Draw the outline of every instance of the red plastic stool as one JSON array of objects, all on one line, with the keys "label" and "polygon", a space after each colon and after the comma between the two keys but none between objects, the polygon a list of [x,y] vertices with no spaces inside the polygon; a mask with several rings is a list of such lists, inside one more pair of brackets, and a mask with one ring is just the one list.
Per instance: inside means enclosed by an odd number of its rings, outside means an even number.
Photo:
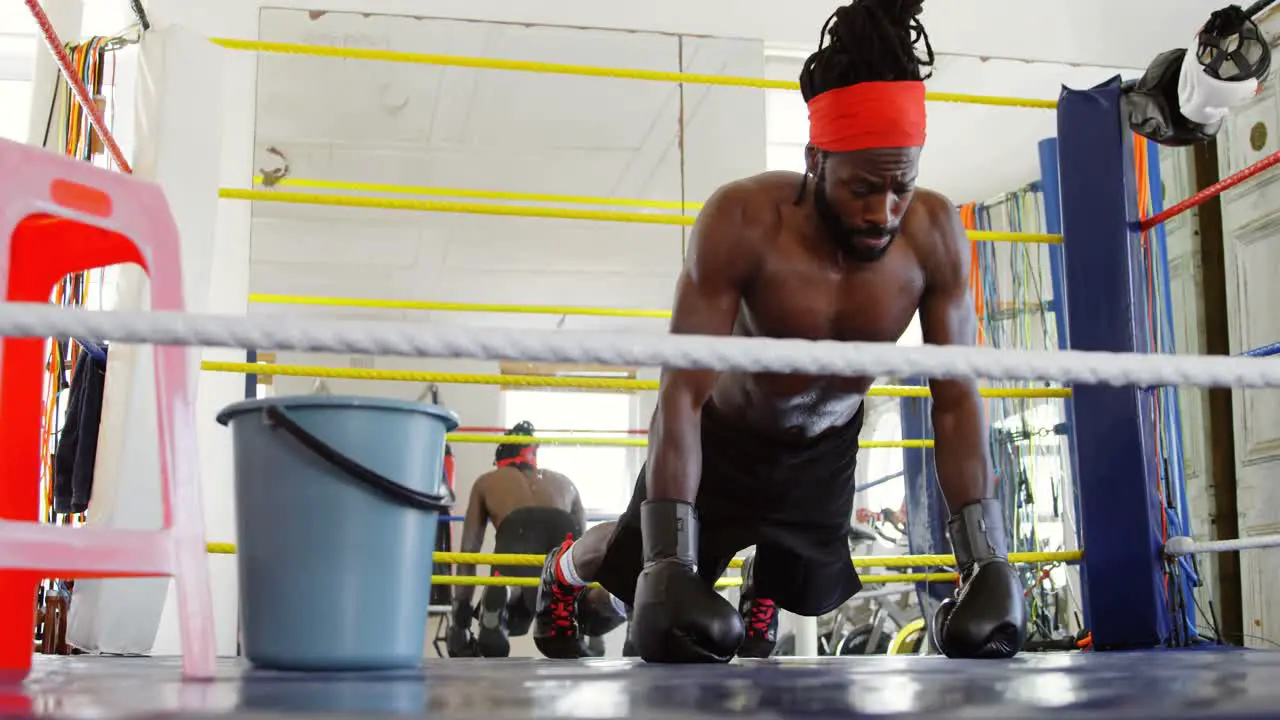
[{"label": "red plastic stool", "polygon": [[[30,672],[33,649],[33,595],[42,577],[114,577],[173,576],[176,585],[185,676],[211,678],[215,668],[215,643],[195,433],[193,378],[186,347],[155,346],[155,361],[163,525],[158,531],[69,528],[38,523],[44,339],[5,338],[0,346],[0,534],[0,681],[21,681]],[[152,310],[184,311],[178,231],[161,190],[156,185],[27,146],[0,140],[0,295],[12,302],[48,302],[54,286],[67,274],[128,261],[142,266],[150,276]]]}]

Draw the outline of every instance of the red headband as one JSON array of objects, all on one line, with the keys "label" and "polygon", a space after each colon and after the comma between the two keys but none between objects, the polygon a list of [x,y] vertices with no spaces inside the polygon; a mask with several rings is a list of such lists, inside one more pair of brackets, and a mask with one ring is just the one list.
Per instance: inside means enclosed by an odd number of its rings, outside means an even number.
[{"label": "red headband", "polygon": [[810,119],[810,143],[819,149],[834,152],[846,152],[870,148],[917,147],[924,145],[926,124],[924,83],[919,81],[880,81],[860,83],[822,93],[811,99],[808,104]]},{"label": "red headband", "polygon": [[536,454],[536,450],[534,446],[530,445],[524,445],[516,456],[499,460],[495,462],[495,467],[504,467],[521,464],[526,464],[537,469]]}]

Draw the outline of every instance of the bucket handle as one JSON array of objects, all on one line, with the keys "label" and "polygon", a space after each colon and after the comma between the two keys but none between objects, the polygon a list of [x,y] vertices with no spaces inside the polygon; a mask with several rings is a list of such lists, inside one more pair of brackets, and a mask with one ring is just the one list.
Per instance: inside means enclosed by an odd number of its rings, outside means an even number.
[{"label": "bucket handle", "polygon": [[446,495],[431,495],[409,488],[378,473],[340,452],[303,428],[280,407],[270,406],[264,409],[268,421],[284,430],[305,447],[365,486],[378,492],[401,504],[417,510],[447,512],[455,498],[451,491]]}]

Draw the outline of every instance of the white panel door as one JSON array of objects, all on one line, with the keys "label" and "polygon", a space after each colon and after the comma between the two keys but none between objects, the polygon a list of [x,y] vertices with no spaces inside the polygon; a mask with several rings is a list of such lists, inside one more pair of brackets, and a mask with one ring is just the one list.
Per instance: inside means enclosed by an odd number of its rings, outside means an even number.
[{"label": "white panel door", "polygon": [[[1280,265],[1280,174],[1270,170],[1223,194],[1223,218],[1231,353],[1236,353],[1280,340],[1280,316],[1275,312],[1280,293],[1274,277]],[[1240,535],[1244,536],[1280,533],[1280,389],[1241,389],[1233,392],[1234,427]],[[1223,177],[1238,171],[1276,151],[1280,144],[1280,106],[1274,86],[1266,86],[1249,106],[1231,116],[1219,139],[1219,163]],[[1271,645],[1265,640],[1280,633],[1280,606],[1266,600],[1280,581],[1280,553],[1263,549],[1243,552],[1240,559],[1245,643],[1258,646]]]}]

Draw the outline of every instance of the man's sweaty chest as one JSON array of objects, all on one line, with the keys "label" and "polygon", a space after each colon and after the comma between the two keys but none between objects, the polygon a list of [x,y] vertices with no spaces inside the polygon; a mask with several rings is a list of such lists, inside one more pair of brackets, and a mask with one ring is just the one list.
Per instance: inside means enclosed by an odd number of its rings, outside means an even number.
[{"label": "man's sweaty chest", "polygon": [[851,264],[847,267],[832,267],[818,263],[782,262],[772,263],[758,276],[744,299],[738,330],[744,334],[761,337],[851,341],[894,342],[906,331],[919,306],[924,284],[923,273],[910,252],[904,249],[900,252],[892,252],[877,263]]},{"label": "man's sweaty chest", "polygon": [[[917,311],[924,286],[924,276],[912,252],[902,247],[894,249],[879,262],[836,267],[799,258],[786,258],[771,264],[758,276],[743,301],[735,334],[761,337],[851,341],[896,342],[907,329]],[[818,377],[759,373],[750,384],[778,400],[788,396],[803,404],[821,403],[824,398],[864,392],[874,378]]]}]

